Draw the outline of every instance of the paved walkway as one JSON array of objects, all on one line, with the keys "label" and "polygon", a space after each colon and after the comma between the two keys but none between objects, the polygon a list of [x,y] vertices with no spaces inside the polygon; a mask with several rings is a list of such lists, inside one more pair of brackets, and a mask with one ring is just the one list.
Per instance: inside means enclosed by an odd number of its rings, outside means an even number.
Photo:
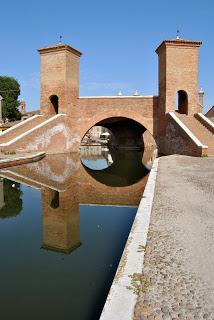
[{"label": "paved walkway", "polygon": [[141,294],[135,307],[135,320],[154,319],[210,319],[214,320],[214,158],[197,158],[180,156],[161,157],[159,163],[155,194],[145,256],[143,282],[147,285],[142,287]]}]

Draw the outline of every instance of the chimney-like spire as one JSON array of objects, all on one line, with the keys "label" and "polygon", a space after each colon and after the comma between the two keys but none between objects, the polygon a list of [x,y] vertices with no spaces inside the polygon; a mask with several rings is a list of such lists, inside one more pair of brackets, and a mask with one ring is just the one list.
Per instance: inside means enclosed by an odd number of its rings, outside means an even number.
[{"label": "chimney-like spire", "polygon": [[202,112],[204,105],[204,92],[202,88],[201,88],[198,94],[199,100],[199,104],[201,107],[201,112]]},{"label": "chimney-like spire", "polygon": [[26,104],[24,100],[22,98],[20,105],[20,110],[21,114],[24,114],[26,111]]}]

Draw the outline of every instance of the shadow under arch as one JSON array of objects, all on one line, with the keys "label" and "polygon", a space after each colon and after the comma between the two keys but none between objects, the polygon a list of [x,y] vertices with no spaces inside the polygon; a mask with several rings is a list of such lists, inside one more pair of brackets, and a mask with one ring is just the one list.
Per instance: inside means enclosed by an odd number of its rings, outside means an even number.
[{"label": "shadow under arch", "polygon": [[124,187],[132,185],[138,182],[143,178],[149,173],[149,169],[145,168],[147,167],[142,164],[143,151],[123,150],[111,150],[111,154],[113,162],[108,168],[101,170],[93,170],[89,168],[81,162],[83,167],[88,174],[97,181],[105,185],[113,187]]},{"label": "shadow under arch", "polygon": [[143,121],[138,118],[140,117],[136,115],[134,116],[124,116],[120,113],[115,115],[109,115],[109,118],[106,114],[104,118],[104,116],[99,114],[95,116],[90,119],[90,123],[87,123],[88,128],[83,127],[81,135],[81,141],[90,129],[95,126],[102,126],[108,129],[113,133],[114,137],[112,143],[112,147],[124,149],[122,148],[131,148],[144,149],[144,142],[142,137],[143,133],[147,130],[152,134],[151,130],[151,123],[146,119]]}]

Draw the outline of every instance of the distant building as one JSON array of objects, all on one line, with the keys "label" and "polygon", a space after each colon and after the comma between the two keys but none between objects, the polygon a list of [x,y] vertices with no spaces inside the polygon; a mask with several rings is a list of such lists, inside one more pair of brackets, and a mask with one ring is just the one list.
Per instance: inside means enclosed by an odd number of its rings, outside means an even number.
[{"label": "distant building", "polygon": [[20,110],[19,110],[21,114],[23,114],[27,111],[25,110],[26,106],[26,102],[22,99],[20,103],[20,108],[19,106]]},{"label": "distant building", "polygon": [[[101,126],[95,126],[91,128],[84,137],[82,141],[82,144],[89,144],[91,142],[96,142],[100,143],[101,136],[105,133],[110,131],[106,128]],[[110,132],[109,135],[110,137]]]},{"label": "distant building", "polygon": [[[33,110],[29,112],[26,112],[26,104],[24,100],[22,99],[20,103],[19,110],[21,112],[21,121],[25,120],[35,115],[36,115],[40,114],[40,110]],[[19,123],[20,121],[20,120],[12,121],[5,120],[3,121],[4,120],[0,121],[0,133],[1,133],[6,130]]]},{"label": "distant building", "polygon": [[26,103],[24,99],[22,99],[20,103],[19,110],[22,116],[21,115],[21,120],[25,120],[35,115],[36,115],[40,114],[40,110],[34,110],[27,112],[26,111]]},{"label": "distant building", "polygon": [[21,120],[25,120],[35,115],[36,115],[40,114],[40,110],[32,110],[34,111],[26,112],[23,114],[22,115]]}]

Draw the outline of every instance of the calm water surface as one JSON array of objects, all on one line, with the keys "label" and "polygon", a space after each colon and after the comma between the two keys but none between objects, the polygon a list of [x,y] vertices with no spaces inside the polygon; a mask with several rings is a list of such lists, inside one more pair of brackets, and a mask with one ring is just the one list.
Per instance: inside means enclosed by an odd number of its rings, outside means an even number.
[{"label": "calm water surface", "polygon": [[47,156],[40,162],[10,168],[0,171],[0,253],[1,260],[0,267],[0,319],[69,319],[79,320],[98,319],[103,307],[131,227],[146,182],[148,170],[142,163],[142,159],[146,160],[149,166],[151,158],[140,152],[114,152],[110,154],[106,149],[88,149],[82,150],[81,160],[77,154]]}]

